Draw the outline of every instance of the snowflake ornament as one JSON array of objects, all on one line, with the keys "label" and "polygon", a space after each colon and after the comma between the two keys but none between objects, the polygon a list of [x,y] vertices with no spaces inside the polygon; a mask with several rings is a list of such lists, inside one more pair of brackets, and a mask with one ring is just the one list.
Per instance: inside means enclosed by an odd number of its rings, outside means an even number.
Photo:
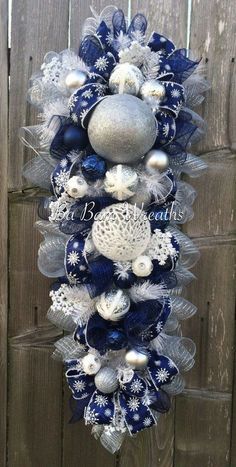
[{"label": "snowflake ornament", "polygon": [[138,176],[135,170],[128,166],[120,164],[118,164],[108,171],[106,173],[104,184],[105,191],[115,198],[120,201],[125,200],[133,196],[138,183]]}]

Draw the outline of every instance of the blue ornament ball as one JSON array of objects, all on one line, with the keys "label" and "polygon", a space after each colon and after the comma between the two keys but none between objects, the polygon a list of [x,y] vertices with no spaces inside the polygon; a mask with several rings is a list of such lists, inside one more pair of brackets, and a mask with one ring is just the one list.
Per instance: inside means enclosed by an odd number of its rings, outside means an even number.
[{"label": "blue ornament ball", "polygon": [[64,137],[64,144],[70,149],[79,150],[83,150],[87,146],[89,141],[88,140],[87,131],[79,127],[78,127],[71,125],[65,130]]},{"label": "blue ornament ball", "polygon": [[107,334],[107,342],[111,350],[117,350],[121,349],[127,345],[127,340],[126,336],[124,332],[118,329],[112,328],[114,329],[110,329]]},{"label": "blue ornament ball", "polygon": [[96,154],[92,154],[83,158],[81,165],[82,172],[85,178],[91,181],[95,181],[104,177],[105,174],[107,169],[105,160],[101,157]]}]

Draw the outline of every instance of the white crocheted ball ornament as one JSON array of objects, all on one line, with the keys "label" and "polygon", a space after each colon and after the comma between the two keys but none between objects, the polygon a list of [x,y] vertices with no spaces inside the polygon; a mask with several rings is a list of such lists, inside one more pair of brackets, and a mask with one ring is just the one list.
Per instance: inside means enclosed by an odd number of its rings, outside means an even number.
[{"label": "white crocheted ball ornament", "polygon": [[95,246],[100,253],[111,260],[118,261],[125,261],[134,259],[141,254],[147,248],[151,235],[150,223],[145,214],[145,213],[138,208],[127,203],[121,203],[119,204],[114,204],[100,211],[99,215],[93,224],[92,231],[92,238]]},{"label": "white crocheted ball ornament", "polygon": [[133,196],[138,183],[138,175],[134,169],[126,165],[119,164],[112,167],[108,172],[107,170],[104,185],[105,191],[118,200],[121,201],[125,200]]}]

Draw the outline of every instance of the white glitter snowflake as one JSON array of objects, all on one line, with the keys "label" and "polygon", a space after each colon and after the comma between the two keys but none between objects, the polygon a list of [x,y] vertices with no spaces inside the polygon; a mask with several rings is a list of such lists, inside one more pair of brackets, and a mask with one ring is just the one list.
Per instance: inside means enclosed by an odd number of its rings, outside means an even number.
[{"label": "white glitter snowflake", "polygon": [[136,397],[133,397],[129,398],[129,399],[127,404],[129,408],[131,411],[135,411],[138,410],[138,409],[140,405],[140,400]]},{"label": "white glitter snowflake", "polygon": [[164,265],[170,255],[172,258],[176,258],[178,254],[177,250],[174,247],[171,242],[172,236],[170,232],[163,232],[159,229],[155,229],[145,254],[146,254],[152,259],[157,259],[160,265]]},{"label": "white glitter snowflake", "polygon": [[92,97],[93,95],[93,93],[91,89],[89,89],[85,90],[82,94],[83,99],[84,98],[88,98],[88,99]]},{"label": "white glitter snowflake", "polygon": [[66,171],[64,168],[59,174],[54,177],[55,181],[56,184],[58,188],[64,188],[69,179],[70,173],[69,175],[69,171]]},{"label": "white glitter snowflake", "polygon": [[143,388],[143,385],[141,381],[137,380],[135,381],[133,381],[130,388],[131,390],[131,392],[135,393],[135,394],[140,392]]},{"label": "white glitter snowflake", "polygon": [[78,118],[76,114],[76,113],[73,112],[71,115],[71,118],[74,123],[78,123]]},{"label": "white glitter snowflake", "polygon": [[100,395],[96,395],[95,398],[95,403],[100,407],[104,407],[108,404],[108,400],[106,396]]},{"label": "white glitter snowflake", "polygon": [[167,137],[169,133],[170,127],[169,123],[165,123],[163,126],[163,133],[165,137]]},{"label": "white glitter snowflake", "polygon": [[140,419],[140,415],[137,413],[133,415],[133,420],[135,421],[139,421]]},{"label": "white glitter snowflake", "polygon": [[113,34],[111,32],[107,32],[109,33],[107,34],[105,40],[106,42],[109,46],[112,45],[113,41]]},{"label": "white glitter snowflake", "polygon": [[60,165],[62,169],[63,167],[63,169],[67,167],[67,159],[65,158],[61,160]]},{"label": "white glitter snowflake", "polygon": [[151,417],[145,417],[145,420],[144,418],[143,423],[145,427],[150,427],[148,426],[152,425],[152,421]]},{"label": "white glitter snowflake", "polygon": [[71,272],[68,274],[68,278],[71,285],[75,285],[79,283],[79,281],[76,275],[77,274],[75,274]]},{"label": "white glitter snowflake", "polygon": [[168,371],[166,369],[162,368],[158,370],[157,369],[156,376],[158,383],[165,383],[168,379],[170,375]]},{"label": "white glitter snowflake", "polygon": [[175,365],[173,361],[169,359],[168,362],[169,369],[170,368],[172,369],[175,368]]},{"label": "white glitter snowflake", "polygon": [[86,424],[96,424],[98,421],[99,414],[97,413],[96,413],[95,409],[91,410],[89,407],[86,411],[85,416],[85,420]]},{"label": "white glitter snowflake", "polygon": [[70,265],[74,266],[79,263],[79,256],[78,252],[74,251],[73,251],[69,253],[67,257],[67,260]]},{"label": "white glitter snowflake", "polygon": [[108,65],[108,59],[105,57],[101,57],[97,59],[94,66],[100,71],[105,71]]},{"label": "white glitter snowflake", "polygon": [[62,69],[62,64],[58,56],[54,56],[51,60],[50,62],[42,64],[41,69],[43,72],[43,76],[42,81],[45,83],[50,83],[57,84],[59,80]]},{"label": "white glitter snowflake", "polygon": [[73,110],[74,107],[79,98],[77,94],[76,96],[75,92],[74,94],[72,94],[69,100],[68,105],[69,109],[72,110]]},{"label": "white glitter snowflake", "polygon": [[133,41],[130,46],[130,47],[120,51],[119,53],[119,57],[120,57],[119,63],[125,63],[127,62],[135,65],[139,67],[145,63],[150,56],[151,54],[151,49],[147,46],[142,46],[139,42],[135,41]]},{"label": "white glitter snowflake", "polygon": [[181,94],[179,90],[177,89],[175,89],[171,91],[171,96],[174,98],[179,98]]},{"label": "white glitter snowflake", "polygon": [[89,109],[83,109],[80,113],[80,117],[81,119],[85,118],[85,117],[89,111]]},{"label": "white glitter snowflake", "polygon": [[76,391],[81,392],[85,389],[86,385],[84,381],[80,380],[76,381],[75,381],[73,385],[73,387]]},{"label": "white glitter snowflake", "polygon": [[158,323],[156,327],[157,332],[160,333],[162,331],[163,327],[163,322],[162,321],[158,322]]},{"label": "white glitter snowflake", "polygon": [[110,417],[111,417],[112,413],[111,409],[107,408],[107,410],[106,408],[104,412],[105,416]]}]

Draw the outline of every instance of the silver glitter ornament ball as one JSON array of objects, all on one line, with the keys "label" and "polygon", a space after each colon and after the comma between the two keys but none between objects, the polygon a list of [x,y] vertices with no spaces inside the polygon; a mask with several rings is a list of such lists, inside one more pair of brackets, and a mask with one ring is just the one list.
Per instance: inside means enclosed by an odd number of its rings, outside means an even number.
[{"label": "silver glitter ornament ball", "polygon": [[153,98],[159,101],[161,101],[165,96],[165,88],[161,83],[156,80],[147,80],[142,86],[140,90],[140,94],[142,98],[143,99],[149,101],[150,98]]},{"label": "silver glitter ornament ball", "polygon": [[168,156],[164,151],[156,149],[151,149],[153,150],[149,151],[145,157],[145,165],[147,169],[153,171],[157,170],[159,171],[163,171],[167,169],[169,165],[169,161]]},{"label": "silver glitter ornament ball", "polygon": [[115,370],[109,367],[104,367],[99,370],[99,371],[95,376],[94,380],[96,388],[103,393],[111,393],[115,391],[118,387],[119,383],[118,384],[117,374]]},{"label": "silver glitter ornament ball", "polygon": [[138,176],[135,170],[128,166],[121,164],[117,164],[108,171],[106,173],[104,184],[105,191],[110,194],[114,198],[120,201],[125,200],[133,196],[138,183]]},{"label": "silver glitter ornament ball", "polygon": [[104,99],[96,106],[93,112],[88,125],[88,134],[90,142],[95,152],[106,159],[116,163],[134,163],[150,150],[154,143],[156,138],[156,120],[150,108],[140,99],[132,95],[115,94]]},{"label": "silver glitter ornament ball", "polygon": [[128,311],[130,307],[130,300],[127,294],[120,289],[113,289],[104,293],[100,296],[96,304],[96,308],[98,312],[104,319],[113,321],[117,321],[121,319]]},{"label": "silver glitter ornament ball", "polygon": [[125,94],[138,95],[140,88],[144,81],[144,77],[142,73],[138,67],[134,65],[127,63],[123,63],[117,65],[112,72],[109,81],[109,85],[110,89],[113,94]]},{"label": "silver glitter ornament ball", "polygon": [[86,72],[82,70],[78,69],[76,69],[71,71],[66,75],[65,82],[66,87],[72,91],[73,92],[78,89],[84,85],[86,81],[88,76]]},{"label": "silver glitter ornament ball", "polygon": [[134,349],[129,351],[128,351],[125,356],[125,361],[133,368],[139,370],[137,369],[142,369],[146,367],[148,363],[148,356],[145,354],[139,352]]}]

